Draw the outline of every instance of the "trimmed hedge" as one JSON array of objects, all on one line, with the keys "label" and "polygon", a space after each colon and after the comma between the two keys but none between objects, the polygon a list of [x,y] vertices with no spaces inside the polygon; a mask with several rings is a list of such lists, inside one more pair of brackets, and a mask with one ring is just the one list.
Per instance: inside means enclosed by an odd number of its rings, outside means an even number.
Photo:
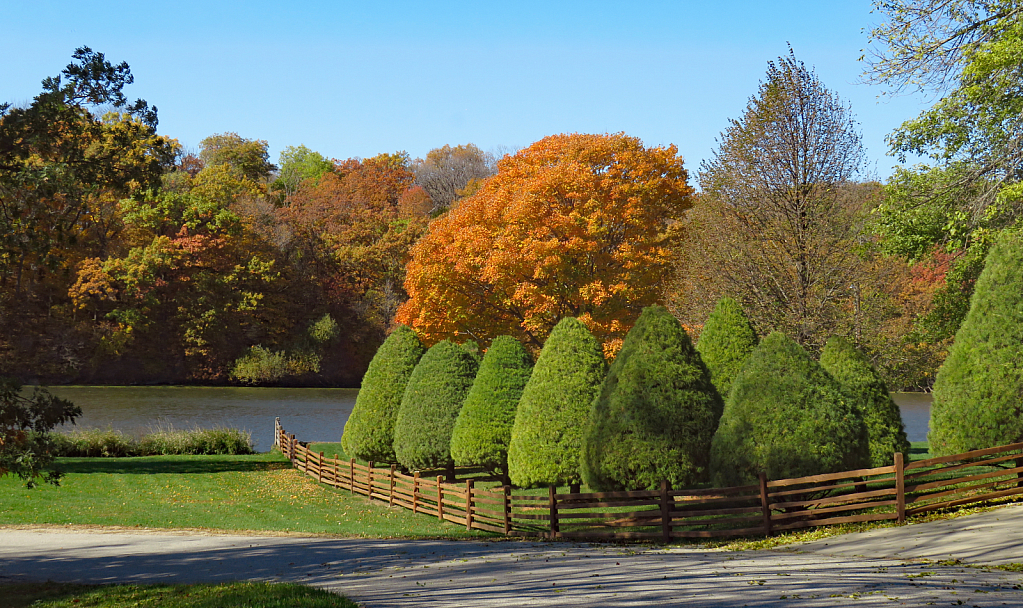
[{"label": "trimmed hedge", "polygon": [[512,483],[521,487],[532,487],[581,483],[579,461],[582,445],[582,433],[588,417],[590,408],[603,380],[606,365],[600,344],[582,323],[574,318],[565,318],[558,323],[544,345],[519,403],[513,427],[508,456],[509,473]]},{"label": "trimmed hedge", "polygon": [[723,409],[721,397],[712,384],[710,374],[681,324],[663,306],[652,306],[644,309],[611,366],[590,414],[584,438],[581,475],[591,490],[604,491],[657,489],[663,479],[677,489],[709,479],[709,459],[711,442]]},{"label": "trimmed hedge", "polygon": [[907,437],[900,410],[893,400],[885,383],[868,358],[845,337],[833,336],[828,341],[821,354],[820,362],[823,368],[844,387],[853,405],[859,408],[867,428],[871,466],[878,467],[892,465],[895,451],[908,456],[911,447]]},{"label": "trimmed hedge", "polygon": [[755,483],[759,471],[765,471],[770,479],[790,478],[855,469],[868,465],[869,455],[865,423],[845,395],[841,386],[793,340],[778,332],[773,332],[754,350],[736,378],[712,443],[711,464],[713,482],[720,487]]},{"label": "trimmed hedge", "polygon": [[975,287],[968,313],[957,333],[946,360],[939,370],[935,381],[929,438],[931,454],[946,455],[1023,441],[1023,416],[1020,409],[1023,396],[1023,268],[1023,234],[1014,231],[1004,234],[992,247]]},{"label": "trimmed hedge", "polygon": [[733,382],[746,360],[759,342],[758,337],[751,323],[739,304],[733,299],[726,297],[719,300],[702,329],[696,348],[710,372],[713,383],[720,393],[723,399],[727,399]]},{"label": "trimmed hedge", "polygon": [[453,427],[477,373],[477,359],[468,351],[445,339],[431,347],[424,355],[410,377],[396,417],[394,428],[394,451],[400,464],[409,470],[443,468],[453,469],[450,447]]},{"label": "trimmed hedge", "polygon": [[425,348],[413,330],[406,325],[399,325],[377,350],[367,369],[353,409],[345,425],[341,441],[345,453],[352,457],[374,462],[397,462],[393,447],[394,422],[412,372],[423,355]]},{"label": "trimmed hedge", "polygon": [[451,454],[456,466],[481,466],[491,471],[499,471],[507,475],[507,454],[517,407],[524,388],[531,374],[533,365],[532,357],[514,337],[500,336],[493,341],[484,356],[478,373],[455,423],[451,441]]}]

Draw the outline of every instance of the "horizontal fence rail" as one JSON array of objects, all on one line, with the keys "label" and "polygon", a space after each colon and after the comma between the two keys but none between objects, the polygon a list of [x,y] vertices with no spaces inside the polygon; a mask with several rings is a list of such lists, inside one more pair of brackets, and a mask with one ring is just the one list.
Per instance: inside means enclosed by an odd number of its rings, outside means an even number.
[{"label": "horizontal fence rail", "polygon": [[[275,421],[275,445],[296,468],[326,485],[477,530],[516,536],[572,539],[653,540],[668,542],[673,539],[766,536],[775,532],[817,526],[890,520],[904,522],[906,517],[930,511],[1023,495],[1023,442],[905,464],[902,453],[893,454],[893,465],[781,480],[768,480],[762,472],[755,486],[674,490],[664,481],[658,490],[560,493],[554,487],[541,494],[504,486],[476,488],[477,477],[451,483],[435,471],[404,473],[393,464],[384,467],[327,457],[285,432],[278,417]],[[480,474],[482,469],[459,468],[455,473],[462,476]]]}]

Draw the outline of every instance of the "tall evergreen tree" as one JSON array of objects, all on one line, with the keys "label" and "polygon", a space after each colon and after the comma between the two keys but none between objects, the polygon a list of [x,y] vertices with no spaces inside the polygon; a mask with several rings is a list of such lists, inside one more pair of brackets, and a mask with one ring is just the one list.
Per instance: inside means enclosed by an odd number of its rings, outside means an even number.
[{"label": "tall evergreen tree", "polygon": [[719,300],[704,326],[696,347],[711,374],[711,379],[723,399],[727,399],[732,383],[750,354],[759,342],[757,334],[753,328],[749,319],[738,303],[731,298],[726,297]]},{"label": "tall evergreen tree", "polygon": [[866,427],[858,412],[849,402],[840,385],[792,339],[779,332],[774,332],[765,338],[753,352],[736,379],[726,403],[711,449],[711,470],[714,483],[719,486],[742,485],[755,482],[760,471],[765,471],[772,480],[856,469],[867,465],[869,457]]},{"label": "tall evergreen tree", "polygon": [[455,472],[450,450],[451,438],[455,422],[474,380],[478,365],[476,357],[465,349],[446,340],[433,345],[424,355],[410,377],[397,414],[394,427],[394,451],[400,464],[409,469],[447,468],[450,480]]},{"label": "tall evergreen tree", "polygon": [[507,454],[517,407],[524,388],[531,374],[533,362],[529,352],[512,336],[500,336],[493,341],[486,352],[475,380],[456,421],[451,442],[451,453],[456,465],[465,466],[478,465],[507,475]]},{"label": "tall evergreen tree", "polygon": [[365,374],[353,409],[345,425],[341,443],[347,455],[368,461],[385,462],[397,462],[393,447],[394,422],[407,384],[425,349],[415,332],[407,326],[399,325],[377,350]]},{"label": "tall evergreen tree", "polygon": [[820,363],[824,369],[844,387],[854,406],[858,407],[867,427],[871,465],[877,467],[892,465],[894,452],[899,452],[908,455],[910,448],[900,410],[893,400],[884,381],[866,356],[847,339],[841,336],[832,336],[821,353]]},{"label": "tall evergreen tree", "polygon": [[1020,411],[1023,392],[1023,274],[1023,233],[1012,231],[1004,234],[992,248],[982,272],[976,283],[969,311],[957,333],[948,355],[936,378],[929,436],[932,454],[946,455],[1023,441],[1023,416]]},{"label": "tall evergreen tree", "polygon": [[584,437],[582,464],[583,479],[593,489],[604,491],[654,489],[665,479],[676,489],[709,479],[710,444],[723,409],[721,397],[712,384],[710,374],[681,324],[663,306],[646,307],[628,334],[602,385],[601,391],[590,413]]},{"label": "tall evergreen tree", "polygon": [[564,318],[557,324],[544,345],[518,405],[508,453],[509,473],[512,483],[521,487],[574,484],[580,482],[579,459],[582,446],[582,431],[588,417],[590,408],[603,380],[606,366],[600,344],[582,323],[574,318]]}]

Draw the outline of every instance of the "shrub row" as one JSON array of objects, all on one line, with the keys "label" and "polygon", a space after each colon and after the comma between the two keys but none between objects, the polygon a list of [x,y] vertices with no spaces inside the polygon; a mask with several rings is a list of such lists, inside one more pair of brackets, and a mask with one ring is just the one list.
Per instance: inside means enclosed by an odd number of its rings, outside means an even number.
[{"label": "shrub row", "polygon": [[[899,412],[870,362],[845,339],[832,339],[818,364],[802,347],[778,332],[760,342],[739,305],[727,299],[719,303],[696,348],[679,322],[663,306],[645,308],[608,370],[599,343],[578,319],[565,318],[554,328],[532,369],[530,355],[510,336],[495,339],[481,364],[470,349],[443,340],[425,352],[412,330],[402,326],[387,339],[371,365],[343,439],[350,454],[367,460],[395,462],[409,469],[482,466],[505,475],[512,484],[525,487],[587,483],[592,489],[606,491],[656,488],[663,479],[680,488],[713,480],[720,485],[740,485],[755,480],[760,470],[777,479],[891,463],[892,451],[909,451]],[[385,429],[393,429],[387,451]]]},{"label": "shrub row", "polygon": [[164,455],[230,455],[253,454],[251,434],[237,429],[215,428],[210,429],[176,430],[160,430],[137,437],[129,436],[119,431],[108,429],[77,430],[51,433],[50,437],[57,457],[118,457]]}]

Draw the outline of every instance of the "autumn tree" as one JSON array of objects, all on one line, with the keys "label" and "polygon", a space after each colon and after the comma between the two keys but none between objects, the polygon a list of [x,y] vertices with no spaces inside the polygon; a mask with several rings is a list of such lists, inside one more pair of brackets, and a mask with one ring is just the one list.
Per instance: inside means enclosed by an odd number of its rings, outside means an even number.
[{"label": "autumn tree", "polygon": [[647,148],[637,139],[621,135],[568,134],[548,137],[498,162],[498,173],[486,181],[478,192],[432,223],[426,235],[413,247],[405,284],[410,299],[398,311],[397,320],[415,327],[428,343],[469,334],[485,343],[502,334],[512,335],[537,351],[560,318],[577,317],[603,342],[606,352],[614,352],[643,307],[659,299],[663,280],[672,263],[673,228],[691,204],[693,190],[687,183],[687,173],[675,146]]},{"label": "autumn tree", "polygon": [[82,359],[73,320],[66,318],[66,293],[76,265],[84,258],[116,254],[122,230],[117,201],[160,186],[162,173],[172,165],[179,148],[175,142],[156,133],[157,110],[141,100],[129,103],[123,89],[134,81],[127,63],[111,64],[103,54],[84,46],[74,51],[73,60],[59,75],[43,80],[42,91],[28,106],[13,108],[8,104],[0,104],[0,352],[6,373],[36,377],[76,370]]},{"label": "autumn tree", "polygon": [[781,329],[804,345],[819,346],[833,330],[838,311],[852,295],[850,288],[863,272],[856,248],[858,209],[843,198],[843,191],[861,168],[864,158],[860,138],[848,107],[791,53],[769,64],[766,78],[740,118],[731,122],[712,158],[701,165],[700,180],[704,193],[689,223],[692,237],[682,270],[689,278],[685,285],[699,290],[701,279],[712,275],[724,294],[740,301],[761,333]]},{"label": "autumn tree", "polygon": [[417,159],[412,167],[415,174],[415,181],[430,197],[433,203],[432,212],[436,213],[452,207],[458,200],[471,193],[487,178],[496,172],[496,159],[473,144],[469,144],[452,147],[448,145],[431,150],[424,159]]},{"label": "autumn tree", "polygon": [[334,164],[319,153],[311,150],[303,145],[298,146],[288,146],[281,152],[279,160],[279,173],[276,179],[271,183],[271,190],[280,192],[286,197],[295,194],[305,180],[317,180],[324,174],[333,170]]},{"label": "autumn tree", "polygon": [[199,156],[206,166],[227,165],[243,177],[257,183],[264,181],[278,167],[269,162],[268,143],[264,140],[254,140],[243,138],[233,131],[209,136],[203,139],[200,143],[201,150]]}]

